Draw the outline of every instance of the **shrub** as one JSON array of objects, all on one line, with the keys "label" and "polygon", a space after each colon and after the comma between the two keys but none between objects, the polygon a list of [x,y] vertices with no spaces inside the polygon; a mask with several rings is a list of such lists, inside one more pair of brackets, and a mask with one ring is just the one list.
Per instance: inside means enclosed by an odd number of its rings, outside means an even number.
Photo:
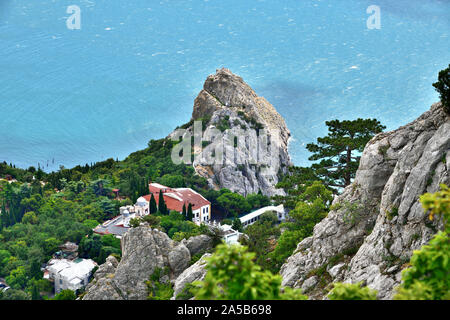
[{"label": "shrub", "polygon": [[173,290],[172,286],[170,282],[164,283],[166,282],[161,282],[161,278],[168,275],[169,271],[167,267],[163,269],[159,268],[155,268],[155,269],[152,275],[150,275],[149,281],[146,282],[149,294],[148,297],[149,300],[169,300],[173,295]]},{"label": "shrub", "polygon": [[61,292],[56,295],[55,296],[52,300],[76,300],[76,296],[74,292],[71,290],[62,290]]},{"label": "shrub", "polygon": [[360,283],[353,284],[345,283],[335,283],[333,288],[330,292],[328,296],[329,300],[376,300],[377,292],[367,287],[362,287]]},{"label": "shrub", "polygon": [[450,242],[449,235],[450,227],[448,220],[450,213],[450,188],[441,184],[441,191],[434,194],[425,194],[421,196],[420,200],[425,210],[429,212],[429,219],[432,220],[436,215],[443,216],[445,229],[437,233],[430,241],[428,245],[423,246],[420,250],[414,251],[410,261],[411,267],[402,271],[402,283],[398,288],[394,299],[399,300],[430,300],[446,300],[450,299]]},{"label": "shrub", "polygon": [[194,288],[190,289],[194,294],[196,299],[203,300],[219,300],[223,299],[230,300],[275,300],[282,299],[303,300],[308,299],[298,289],[284,288],[282,291],[281,284],[281,277],[278,275],[274,275],[268,271],[261,271],[261,268],[253,262],[255,254],[247,252],[247,248],[243,246],[237,245],[230,246],[222,244],[217,247],[215,252],[211,257],[207,258],[207,273],[204,281],[193,282]]}]

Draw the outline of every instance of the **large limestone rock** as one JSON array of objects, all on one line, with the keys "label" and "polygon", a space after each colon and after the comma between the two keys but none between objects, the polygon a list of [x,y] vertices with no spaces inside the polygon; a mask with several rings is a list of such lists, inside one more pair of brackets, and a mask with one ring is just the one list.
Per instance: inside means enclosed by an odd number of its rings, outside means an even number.
[{"label": "large limestone rock", "polygon": [[178,276],[174,282],[174,293],[172,299],[177,299],[177,296],[182,292],[186,285],[194,282],[195,281],[202,281],[205,277],[207,272],[205,267],[207,263],[206,258],[211,256],[211,254],[207,253],[200,259],[194,264],[188,268],[179,276]]},{"label": "large limestone rock", "polygon": [[[290,134],[284,120],[270,103],[262,97],[258,97],[254,91],[245,83],[241,77],[235,75],[229,70],[224,68],[209,76],[204,84],[204,88],[195,99],[192,120],[203,120],[203,127],[200,131],[200,138],[204,141],[212,141],[204,143],[202,147],[196,147],[194,151],[196,156],[193,165],[197,173],[207,179],[211,187],[217,189],[226,188],[244,195],[261,192],[270,196],[283,193],[283,191],[274,187],[279,180],[279,173],[286,173],[291,163],[288,151],[288,142]],[[195,134],[194,126],[190,125],[185,130],[185,134],[172,133],[169,137],[189,136]]]},{"label": "large limestone rock", "polygon": [[196,237],[199,242],[195,246],[191,243],[196,239],[186,241],[190,249],[183,243],[176,242],[172,240],[163,232],[145,226],[129,229],[122,239],[122,258],[119,263],[113,256],[108,257],[105,263],[101,265],[94,275],[94,278],[86,289],[86,294],[82,300],[143,300],[147,299],[148,293],[146,282],[157,268],[170,270],[167,279],[161,279],[161,281],[173,281],[188,268],[191,258],[191,252],[198,252],[209,249],[211,241],[202,236]]},{"label": "large limestone rock", "polygon": [[[412,252],[428,242],[431,237],[443,224],[438,221],[429,221],[418,200],[423,193],[438,191],[440,183],[450,184],[449,164],[450,160],[450,118],[443,110],[442,106],[439,102],[413,122],[394,131],[380,134],[373,138],[366,146],[354,182],[333,202],[334,208],[324,220],[315,226],[313,236],[305,239],[298,245],[297,249],[282,267],[280,272],[283,278],[283,285],[299,288],[306,288],[313,282],[319,283],[309,288],[307,293],[313,298],[323,298],[326,292],[326,284],[336,281],[356,283],[361,281],[371,288],[378,290],[380,299],[388,299],[392,297],[395,287],[400,283],[402,270],[411,257]],[[314,277],[320,277],[322,281],[310,281]]]},{"label": "large limestone rock", "polygon": [[213,245],[213,239],[210,237],[206,235],[198,235],[200,236],[195,236],[188,239],[187,240],[183,239],[182,243],[186,246],[189,251],[191,256],[193,256],[197,254],[201,254],[210,249],[212,249]]}]

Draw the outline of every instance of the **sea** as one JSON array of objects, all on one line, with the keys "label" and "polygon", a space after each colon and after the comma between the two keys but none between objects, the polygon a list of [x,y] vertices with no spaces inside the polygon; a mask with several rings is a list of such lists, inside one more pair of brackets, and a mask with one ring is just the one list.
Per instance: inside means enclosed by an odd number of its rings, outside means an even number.
[{"label": "sea", "polygon": [[241,76],[257,93],[270,101],[284,118],[292,134],[290,152],[294,165],[308,165],[310,154],[304,146],[327,133],[325,121],[335,119],[376,118],[390,130],[414,120],[440,98],[431,84],[437,80],[437,73],[450,64],[450,0],[135,0],[131,1],[79,0],[0,0],[0,160],[23,168],[34,166],[49,171],[97,162],[108,158],[123,159],[130,153],[146,147],[149,140],[163,138],[176,127],[189,121],[192,113],[193,103],[207,76],[224,67]]}]

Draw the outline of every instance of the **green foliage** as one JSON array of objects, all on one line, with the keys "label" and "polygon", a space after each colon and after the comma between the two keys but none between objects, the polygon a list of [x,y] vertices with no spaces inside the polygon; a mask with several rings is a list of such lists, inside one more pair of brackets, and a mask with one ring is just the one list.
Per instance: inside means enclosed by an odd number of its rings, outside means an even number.
[{"label": "green foliage", "polygon": [[[305,167],[297,167],[293,166],[288,168],[289,172],[287,175],[283,176],[281,181],[275,187],[284,189],[286,196],[275,196],[274,199],[279,202],[283,203],[284,207],[291,210],[294,209],[298,201],[300,201],[299,196],[303,194],[308,187],[312,185],[315,181],[319,181],[320,177],[316,174],[314,169]],[[328,186],[325,187],[329,188]]]},{"label": "green foliage", "polygon": [[241,220],[239,218],[235,218],[235,220],[234,218],[231,225],[233,230],[240,232],[243,232],[243,228]]},{"label": "green foliage", "polygon": [[83,225],[84,225],[90,229],[93,229],[99,225],[99,222],[96,220],[92,219],[88,219],[83,221]]},{"label": "green foliage", "polygon": [[108,235],[100,236],[96,234],[82,239],[79,245],[78,251],[81,258],[92,259],[99,264],[105,263],[107,256],[114,254],[120,257],[121,253],[121,247],[120,240],[113,235]]},{"label": "green foliage", "polygon": [[231,219],[240,215],[247,213],[252,210],[260,208],[271,204],[270,198],[261,194],[250,194],[246,197],[244,197],[238,193],[234,193],[227,189],[224,188],[220,190],[209,190],[201,194],[211,202],[211,206],[214,211],[220,214],[225,216],[227,219]]},{"label": "green foliage", "polygon": [[280,237],[280,229],[274,222],[269,219],[263,220],[262,219],[247,227],[244,231],[247,237],[241,237],[241,243],[246,246],[251,252],[256,253],[255,262],[265,270],[272,270],[272,262],[269,256],[270,253],[273,249],[274,243],[276,238]]},{"label": "green foliage", "polygon": [[445,110],[449,115],[450,113],[450,64],[449,67],[439,72],[438,79],[439,80],[435,83],[433,85],[438,93],[440,94],[440,98]]},{"label": "green foliage", "polygon": [[157,227],[167,233],[169,237],[176,241],[180,241],[183,239],[187,239],[193,236],[203,234],[206,232],[203,226],[199,226],[192,222],[187,220],[183,215],[175,211],[173,211],[168,215],[157,216],[160,220],[159,225],[153,227]]},{"label": "green foliage", "polygon": [[285,263],[286,259],[291,256],[297,247],[298,244],[306,237],[304,230],[285,230],[281,235],[277,241],[276,247],[274,249],[269,255],[272,261],[272,265],[271,270],[274,272],[278,271],[283,263]]},{"label": "green foliage", "polygon": [[347,120],[342,121],[338,120],[326,121],[329,131],[328,135],[317,139],[317,143],[309,143],[306,147],[313,155],[308,159],[312,161],[321,161],[314,163],[311,167],[312,171],[307,175],[314,175],[320,178],[327,186],[337,188],[342,188],[350,185],[354,177],[359,164],[360,154],[369,140],[376,134],[382,132],[385,128],[378,120],[374,119],[359,119],[351,121]]},{"label": "green foliage", "polygon": [[218,123],[216,123],[216,128],[223,132],[231,128],[230,126],[229,117],[230,116],[226,116],[223,118],[219,119]]},{"label": "green foliage", "polygon": [[386,212],[386,216],[388,220],[392,220],[395,216],[398,216],[398,207],[392,207],[391,210]]},{"label": "green foliage", "polygon": [[[344,212],[342,217],[344,222],[352,226],[356,225],[360,221],[362,216],[364,212],[364,207],[358,202],[353,202],[345,201],[341,206],[343,207],[341,207]],[[395,213],[395,209],[393,212]]]},{"label": "green foliage", "polygon": [[414,251],[410,261],[410,267],[402,271],[402,283],[399,287],[396,295],[394,298],[398,300],[408,300],[412,299],[419,300],[446,300],[450,299],[450,241],[449,237],[450,225],[448,221],[450,216],[450,188],[445,185],[441,185],[441,191],[432,194],[428,193],[421,196],[420,200],[425,211],[429,212],[429,217],[432,221],[437,215],[442,217],[445,225],[444,230],[439,232],[430,240],[429,244],[424,246],[419,250]]},{"label": "green foliage", "polygon": [[176,300],[188,300],[194,297],[194,295],[191,290],[196,287],[193,284],[189,283],[187,283],[181,292],[176,296]]},{"label": "green foliage", "polygon": [[[116,216],[120,206],[132,204],[140,196],[148,193],[148,181],[170,183],[172,187],[180,186],[192,188],[203,193],[207,188],[206,180],[196,175],[194,169],[187,165],[175,165],[171,160],[171,151],[173,144],[169,139],[151,140],[146,149],[133,153],[123,161],[116,161],[112,159],[97,163],[68,169],[61,167],[59,171],[46,174],[39,168],[19,169],[5,163],[0,163],[0,178],[10,175],[20,181],[9,183],[0,179],[0,277],[9,278],[29,294],[33,294],[33,278],[43,277],[40,271],[36,266],[48,261],[62,243],[69,241],[79,244],[81,256],[100,262],[109,254],[120,256],[120,248],[116,243],[105,243],[99,238],[93,239],[92,231],[97,225]],[[184,231],[186,236],[201,232],[200,227],[185,226],[175,226],[175,230]],[[118,199],[111,189],[120,189],[120,195]],[[159,222],[155,220],[153,224],[159,226]],[[24,268],[25,280],[21,276]]]},{"label": "green foliage", "polygon": [[148,223],[150,227],[155,228],[156,228],[160,225],[161,221],[161,217],[153,214],[149,214],[149,215],[144,216],[142,220]]},{"label": "green foliage", "polygon": [[25,213],[22,219],[22,223],[27,224],[36,224],[38,223],[38,219],[36,215],[33,211],[30,211]]},{"label": "green foliage", "polygon": [[260,267],[253,263],[255,254],[247,252],[247,248],[239,245],[230,246],[224,245],[219,245],[213,255],[207,259],[207,273],[204,280],[192,283],[195,287],[190,290],[195,294],[195,299],[202,300],[267,300],[290,299],[303,300],[308,297],[302,295],[300,291],[287,288],[282,292],[280,275],[272,275],[269,271],[261,271]]},{"label": "green foliage", "polygon": [[193,213],[192,204],[189,203],[187,210],[186,216],[186,220],[188,221],[192,221],[193,219]]},{"label": "green foliage", "polygon": [[294,210],[289,213],[290,219],[281,226],[286,229],[281,235],[273,252],[269,255],[273,265],[272,270],[277,272],[285,261],[294,251],[300,241],[307,237],[312,235],[313,229],[315,225],[327,216],[333,197],[332,192],[328,189],[319,181],[315,181],[309,186],[305,190],[302,194],[297,196],[298,201]]},{"label": "green foliage", "polygon": [[161,282],[162,278],[168,275],[168,269],[155,268],[154,272],[150,277],[149,281],[146,281],[148,292],[148,300],[169,300],[173,295],[174,290],[167,277],[166,282]]},{"label": "green foliage", "polygon": [[129,222],[130,227],[132,228],[136,228],[140,226],[141,220],[138,218],[131,218]]},{"label": "green foliage", "polygon": [[76,300],[76,294],[71,290],[62,290],[60,293],[56,294],[54,298],[51,300]]},{"label": "green foliage", "polygon": [[241,214],[248,213],[252,208],[250,204],[246,200],[246,198],[239,194],[230,192],[222,193],[217,199],[217,203],[226,211],[227,217],[236,217]]},{"label": "green foliage", "polygon": [[362,287],[360,283],[353,284],[345,283],[335,283],[333,288],[328,295],[329,300],[376,300],[377,292],[367,287]]},{"label": "green foliage", "polygon": [[24,289],[27,283],[27,275],[26,270],[24,266],[20,266],[15,269],[11,271],[10,275],[6,277],[6,281],[9,285],[11,288],[18,289]]},{"label": "green foliage", "polygon": [[9,300],[13,301],[22,300],[30,300],[30,295],[25,292],[21,290],[14,289],[10,289],[2,293],[0,290],[0,300]]}]

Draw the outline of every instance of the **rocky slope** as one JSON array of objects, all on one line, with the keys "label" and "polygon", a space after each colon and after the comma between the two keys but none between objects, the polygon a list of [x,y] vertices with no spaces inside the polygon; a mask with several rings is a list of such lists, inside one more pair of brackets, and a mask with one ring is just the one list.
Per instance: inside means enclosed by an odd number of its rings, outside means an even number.
[{"label": "rocky slope", "polygon": [[[212,239],[204,235],[193,237],[186,241],[176,242],[172,240],[164,233],[144,225],[139,227],[130,229],[122,239],[122,258],[119,263],[113,256],[108,257],[105,263],[101,265],[95,273],[93,279],[86,288],[86,293],[82,300],[145,300],[148,296],[148,291],[146,283],[157,268],[169,271],[161,276],[160,282],[173,281],[178,294],[187,282],[200,279],[198,274],[182,274],[189,266],[192,256],[212,248]],[[184,275],[178,281],[176,280],[180,275]],[[199,264],[194,264],[193,267]]]},{"label": "rocky slope", "polygon": [[[284,193],[273,186],[278,182],[280,173],[286,173],[288,167],[291,163],[288,151],[288,142],[290,134],[284,120],[267,100],[259,96],[245,83],[241,77],[234,75],[229,69],[219,69],[215,75],[208,76],[203,88],[195,100],[191,123],[185,128],[184,138],[188,134],[195,135],[193,120],[202,121],[203,125],[199,135],[203,141],[203,148],[197,146],[194,150],[195,158],[193,165],[197,173],[207,179],[211,187],[216,189],[226,188],[244,195],[261,192],[267,196]],[[175,132],[168,137],[175,137],[179,135]]]},{"label": "rocky slope", "polygon": [[437,191],[440,183],[450,184],[450,117],[444,113],[442,106],[439,102],[413,122],[394,131],[380,134],[373,138],[365,148],[355,180],[333,203],[333,209],[323,221],[315,226],[313,236],[305,239],[299,244],[295,252],[282,267],[283,285],[302,289],[313,298],[322,299],[330,283],[336,281],[356,283],[361,281],[371,288],[378,290],[380,299],[388,299],[392,297],[395,288],[400,282],[402,270],[411,257],[412,252],[428,242],[430,238],[442,225],[439,221],[429,221],[418,200],[423,193]]}]

